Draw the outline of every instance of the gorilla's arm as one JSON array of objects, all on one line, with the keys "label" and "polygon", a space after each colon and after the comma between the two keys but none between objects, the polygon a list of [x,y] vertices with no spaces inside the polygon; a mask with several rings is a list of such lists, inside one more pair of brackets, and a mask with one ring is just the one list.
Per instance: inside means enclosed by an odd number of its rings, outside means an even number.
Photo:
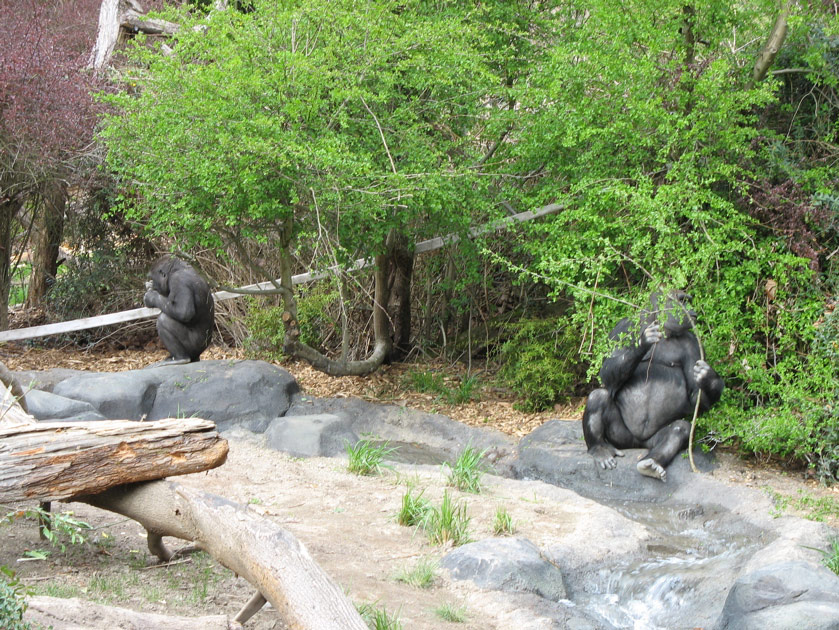
[{"label": "gorilla's arm", "polygon": [[702,392],[700,403],[700,413],[704,413],[719,400],[724,388],[724,382],[708,363],[700,358],[699,341],[692,332],[683,336],[680,340],[684,347],[682,363],[690,397],[690,406],[695,408],[697,395]]},{"label": "gorilla's arm", "polygon": [[[634,373],[639,364],[644,358],[652,345],[659,341],[662,336],[658,324],[655,322],[645,327],[637,342],[631,342],[627,345],[616,349],[611,356],[604,360],[599,375],[603,387],[613,394],[621,389],[623,385]],[[614,341],[627,336],[631,324],[629,319],[624,318],[610,333],[609,338]]]},{"label": "gorilla's arm", "polygon": [[196,306],[194,292],[188,277],[175,272],[169,279],[169,294],[166,298],[154,290],[150,290],[144,297],[144,302],[147,306],[159,308],[163,313],[180,322],[185,323],[192,321],[196,313]]}]

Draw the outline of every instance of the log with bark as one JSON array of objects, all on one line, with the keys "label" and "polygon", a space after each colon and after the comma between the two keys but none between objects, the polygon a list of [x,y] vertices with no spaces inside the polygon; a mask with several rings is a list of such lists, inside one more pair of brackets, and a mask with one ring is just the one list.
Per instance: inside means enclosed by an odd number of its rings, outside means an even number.
[{"label": "log with bark", "polygon": [[78,495],[95,493],[124,484],[208,470],[224,463],[228,449],[227,442],[218,435],[212,422],[200,419],[169,419],[152,422],[104,421],[68,423],[42,422],[27,424],[0,423],[0,503],[27,500],[50,501],[65,500]]}]

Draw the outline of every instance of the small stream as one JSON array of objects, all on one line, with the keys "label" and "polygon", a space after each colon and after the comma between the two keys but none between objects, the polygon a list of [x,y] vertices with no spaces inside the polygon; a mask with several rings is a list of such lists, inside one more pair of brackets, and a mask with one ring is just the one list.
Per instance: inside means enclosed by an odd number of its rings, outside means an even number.
[{"label": "small stream", "polygon": [[[724,510],[698,506],[678,506],[640,502],[598,501],[629,519],[645,526],[654,535],[646,542],[647,552],[644,558],[607,560],[601,568],[564,576],[570,599],[574,607],[581,609],[604,630],[690,630],[711,628],[719,616],[729,591],[742,567],[754,553],[768,543],[765,532],[750,527]],[[397,449],[387,457],[393,461],[416,464],[439,465],[450,459],[445,450],[408,442],[381,442]]]},{"label": "small stream", "polygon": [[711,627],[722,609],[726,595],[741,567],[755,551],[764,545],[761,532],[726,534],[727,527],[721,527],[716,515],[705,514],[702,509],[678,510],[661,504],[611,504],[610,506],[628,518],[643,524],[658,535],[648,543],[649,556],[643,559],[611,565],[589,574],[571,587],[575,604],[601,620],[606,628],[641,630],[689,630]]}]

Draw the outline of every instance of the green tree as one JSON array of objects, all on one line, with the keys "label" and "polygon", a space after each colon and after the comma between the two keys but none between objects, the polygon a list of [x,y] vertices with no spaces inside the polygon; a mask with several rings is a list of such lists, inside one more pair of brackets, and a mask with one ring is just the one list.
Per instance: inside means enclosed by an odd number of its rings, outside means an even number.
[{"label": "green tree", "polygon": [[[413,255],[409,243],[438,232],[465,229],[472,217],[489,209],[483,176],[474,166],[481,158],[480,128],[487,109],[484,100],[498,82],[481,53],[482,36],[460,2],[422,1],[355,2],[348,0],[282,1],[254,0],[251,11],[216,10],[170,14],[166,18],[181,25],[167,56],[140,44],[129,55],[134,64],[124,71],[122,92],[108,99],[116,111],[106,119],[103,134],[108,150],[108,165],[122,177],[133,198],[124,208],[131,217],[145,221],[154,234],[175,236],[186,243],[229,249],[249,238],[275,243],[282,262],[282,293],[286,312],[285,351],[331,373],[364,373],[376,368],[393,347],[387,308],[391,288],[409,290]],[[300,341],[292,283],[292,255],[301,240],[324,238],[340,264],[363,256],[376,258],[376,291],[373,301],[375,348],[369,359],[352,363],[328,359]],[[405,318],[410,294],[399,295],[399,310]],[[402,284],[388,282],[391,272],[402,277]],[[398,341],[405,342],[405,331],[397,331]]]}]

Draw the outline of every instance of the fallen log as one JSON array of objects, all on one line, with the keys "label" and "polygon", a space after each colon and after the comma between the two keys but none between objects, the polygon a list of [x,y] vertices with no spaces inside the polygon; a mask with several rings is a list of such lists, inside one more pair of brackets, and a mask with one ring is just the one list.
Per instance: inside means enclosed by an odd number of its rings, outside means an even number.
[{"label": "fallen log", "polygon": [[99,630],[106,628],[113,630],[239,630],[243,626],[223,615],[216,615],[196,617],[167,616],[159,614],[138,612],[127,609],[97,604],[75,598],[57,598],[41,596],[27,598],[28,606],[23,619],[38,628],[51,628],[55,630]]},{"label": "fallen log", "polygon": [[0,422],[0,503],[26,500],[55,501],[103,491],[115,486],[208,470],[224,463],[228,450],[227,442],[218,435],[211,421],[194,419],[170,419],[151,422],[113,421],[78,422],[74,423],[46,422],[23,424]]},{"label": "fallen log", "polygon": [[152,536],[170,536],[193,542],[195,547],[207,552],[223,565],[252,584],[259,593],[244,608],[236,620],[244,623],[267,599],[277,611],[290,630],[367,630],[367,626],[343,592],[317,564],[302,544],[294,536],[271,521],[238,504],[221,497],[185,487],[173,481],[152,481],[111,489],[97,494],[73,499],[132,518],[141,524]]}]

